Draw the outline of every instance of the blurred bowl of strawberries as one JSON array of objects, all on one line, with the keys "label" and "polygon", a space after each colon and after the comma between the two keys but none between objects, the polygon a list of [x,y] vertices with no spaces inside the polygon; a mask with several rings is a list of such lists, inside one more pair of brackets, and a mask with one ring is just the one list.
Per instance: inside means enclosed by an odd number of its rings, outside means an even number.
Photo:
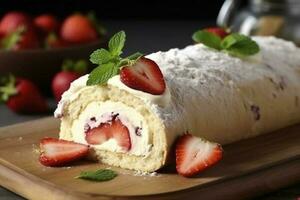
[{"label": "blurred bowl of strawberries", "polygon": [[68,16],[60,20],[53,15],[49,14],[43,14],[34,17],[22,12],[16,11],[12,11],[3,15],[0,21],[0,74],[6,74],[11,73],[17,76],[21,76],[31,80],[41,89],[44,94],[50,94],[51,82],[53,77],[61,68],[61,63],[66,59],[88,59],[93,50],[97,49],[106,45],[105,31],[96,18],[94,13],[90,13],[86,15],[76,13]]}]

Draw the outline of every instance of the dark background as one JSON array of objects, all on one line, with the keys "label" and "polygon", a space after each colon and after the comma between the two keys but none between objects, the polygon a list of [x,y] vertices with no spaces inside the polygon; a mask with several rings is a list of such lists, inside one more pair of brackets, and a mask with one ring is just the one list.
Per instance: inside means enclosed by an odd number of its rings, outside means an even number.
[{"label": "dark background", "polygon": [[8,10],[19,10],[28,11],[33,14],[39,14],[45,12],[52,12],[52,13],[60,16],[77,11],[83,11],[95,10],[98,16],[104,19],[134,19],[138,18],[141,19],[214,19],[216,16],[224,0],[159,0],[140,0],[138,1],[128,0],[55,0],[8,0],[1,2],[0,13],[1,14]]}]

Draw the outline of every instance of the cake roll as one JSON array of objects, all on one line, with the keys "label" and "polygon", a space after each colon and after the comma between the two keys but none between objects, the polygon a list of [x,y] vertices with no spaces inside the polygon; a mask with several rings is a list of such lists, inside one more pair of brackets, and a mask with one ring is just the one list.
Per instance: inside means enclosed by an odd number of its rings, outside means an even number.
[{"label": "cake roll", "polygon": [[[175,48],[165,52],[160,51],[146,56],[157,64],[162,72],[165,81],[166,87],[162,94],[156,95],[130,88],[120,80],[120,75],[112,76],[105,85],[87,85],[88,75],[83,76],[73,82],[69,90],[64,93],[55,112],[55,117],[61,118],[60,138],[84,144],[88,144],[91,148],[90,156],[103,163],[119,167],[147,172],[153,172],[166,165],[173,151],[172,147],[177,137],[187,132],[210,141],[225,144],[252,137],[291,125],[300,122],[300,50],[293,43],[272,37],[253,37],[261,49],[256,55],[245,58],[234,57],[226,53],[209,48],[201,44],[190,45],[183,49]],[[98,143],[88,136],[101,127],[102,131],[109,133],[110,137],[96,138]]]}]

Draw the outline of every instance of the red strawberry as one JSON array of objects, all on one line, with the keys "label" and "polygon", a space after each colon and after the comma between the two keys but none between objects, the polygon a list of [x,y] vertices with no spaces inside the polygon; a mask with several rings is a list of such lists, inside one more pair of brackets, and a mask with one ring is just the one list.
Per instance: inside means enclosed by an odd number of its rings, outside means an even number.
[{"label": "red strawberry", "polygon": [[86,72],[88,63],[84,60],[80,60],[76,62],[75,62],[71,60],[65,60],[62,67],[63,71],[57,73],[54,77],[52,81],[52,91],[57,102],[61,100],[61,96],[65,91],[69,89],[71,82],[72,82],[81,76]]},{"label": "red strawberry", "polygon": [[86,17],[77,13],[66,18],[63,23],[61,29],[61,38],[66,41],[72,43],[84,43],[94,41],[98,39],[98,35],[96,30],[91,21]]},{"label": "red strawberry", "polygon": [[38,89],[31,81],[25,79],[19,78],[16,80],[13,76],[9,76],[5,82],[4,86],[0,87],[0,100],[4,101],[9,108],[13,111],[19,113],[42,113],[48,111],[48,106],[45,99],[43,98]]},{"label": "red strawberry", "polygon": [[189,177],[195,175],[204,170],[210,167],[219,161],[222,157],[222,149],[219,144],[213,143],[191,135],[192,134],[186,134],[181,136],[178,141],[176,145],[176,168],[178,173],[183,176]]},{"label": "red strawberry", "polygon": [[67,42],[62,40],[62,39],[57,37],[54,33],[50,33],[46,38],[46,47],[51,48],[60,48],[68,46],[68,43]]},{"label": "red strawberry", "polygon": [[0,32],[5,35],[6,35],[15,31],[21,26],[25,27],[32,26],[30,18],[25,14],[21,12],[10,12],[3,16],[3,17],[0,24]]},{"label": "red strawberry", "polygon": [[206,28],[205,31],[207,31],[216,35],[222,38],[222,39],[226,37],[226,36],[230,34],[224,29],[219,27],[209,27],[211,28]]},{"label": "red strawberry", "polygon": [[114,119],[116,120],[112,120],[112,122],[103,123],[98,127],[94,128],[90,130],[86,133],[86,141],[90,144],[94,145],[101,144],[106,141],[112,138],[113,138],[117,141],[118,145],[122,147],[123,149],[127,151],[131,149],[131,142],[129,132],[126,126],[125,127],[119,119]]},{"label": "red strawberry", "polygon": [[34,25],[40,30],[45,33],[57,32],[55,31],[57,31],[59,27],[59,23],[57,19],[52,15],[48,14],[42,14],[44,15],[37,16],[34,20]]},{"label": "red strawberry", "polygon": [[19,27],[17,30],[5,36],[2,41],[2,47],[9,50],[16,50],[29,49],[38,48],[39,46],[39,41],[37,35],[33,29],[27,29],[23,27]]},{"label": "red strawberry", "polygon": [[163,75],[158,66],[154,61],[144,57],[141,57],[138,61],[131,66],[126,66],[121,69],[120,74],[121,81],[126,85],[131,88],[145,92],[155,95],[159,95],[165,92],[165,87],[166,87]]},{"label": "red strawberry", "polygon": [[66,164],[72,161],[78,160],[81,158],[85,157],[88,153],[89,147],[86,145],[73,142],[54,138],[45,138],[40,141],[40,147],[41,153],[39,159],[40,163],[46,166],[61,166]]}]

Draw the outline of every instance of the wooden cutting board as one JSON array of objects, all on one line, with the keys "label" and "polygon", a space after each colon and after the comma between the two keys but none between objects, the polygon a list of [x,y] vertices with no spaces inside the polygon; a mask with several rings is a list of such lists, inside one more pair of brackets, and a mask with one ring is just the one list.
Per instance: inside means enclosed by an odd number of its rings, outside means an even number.
[{"label": "wooden cutting board", "polygon": [[163,170],[155,176],[142,176],[132,171],[115,168],[119,175],[113,180],[106,182],[91,182],[73,178],[83,170],[91,170],[110,167],[84,160],[69,167],[59,168],[48,168],[39,164],[37,151],[39,141],[43,136],[58,137],[59,122],[51,117],[39,120],[6,127],[0,129],[0,182],[2,186],[29,199],[53,199],[57,200],[68,199],[89,199],[93,200],[100,199],[206,199],[242,199],[260,194],[269,191],[300,181],[300,125],[290,127],[273,133],[242,141],[224,147],[224,158],[219,164],[194,178],[185,178],[176,174],[172,167]]}]

